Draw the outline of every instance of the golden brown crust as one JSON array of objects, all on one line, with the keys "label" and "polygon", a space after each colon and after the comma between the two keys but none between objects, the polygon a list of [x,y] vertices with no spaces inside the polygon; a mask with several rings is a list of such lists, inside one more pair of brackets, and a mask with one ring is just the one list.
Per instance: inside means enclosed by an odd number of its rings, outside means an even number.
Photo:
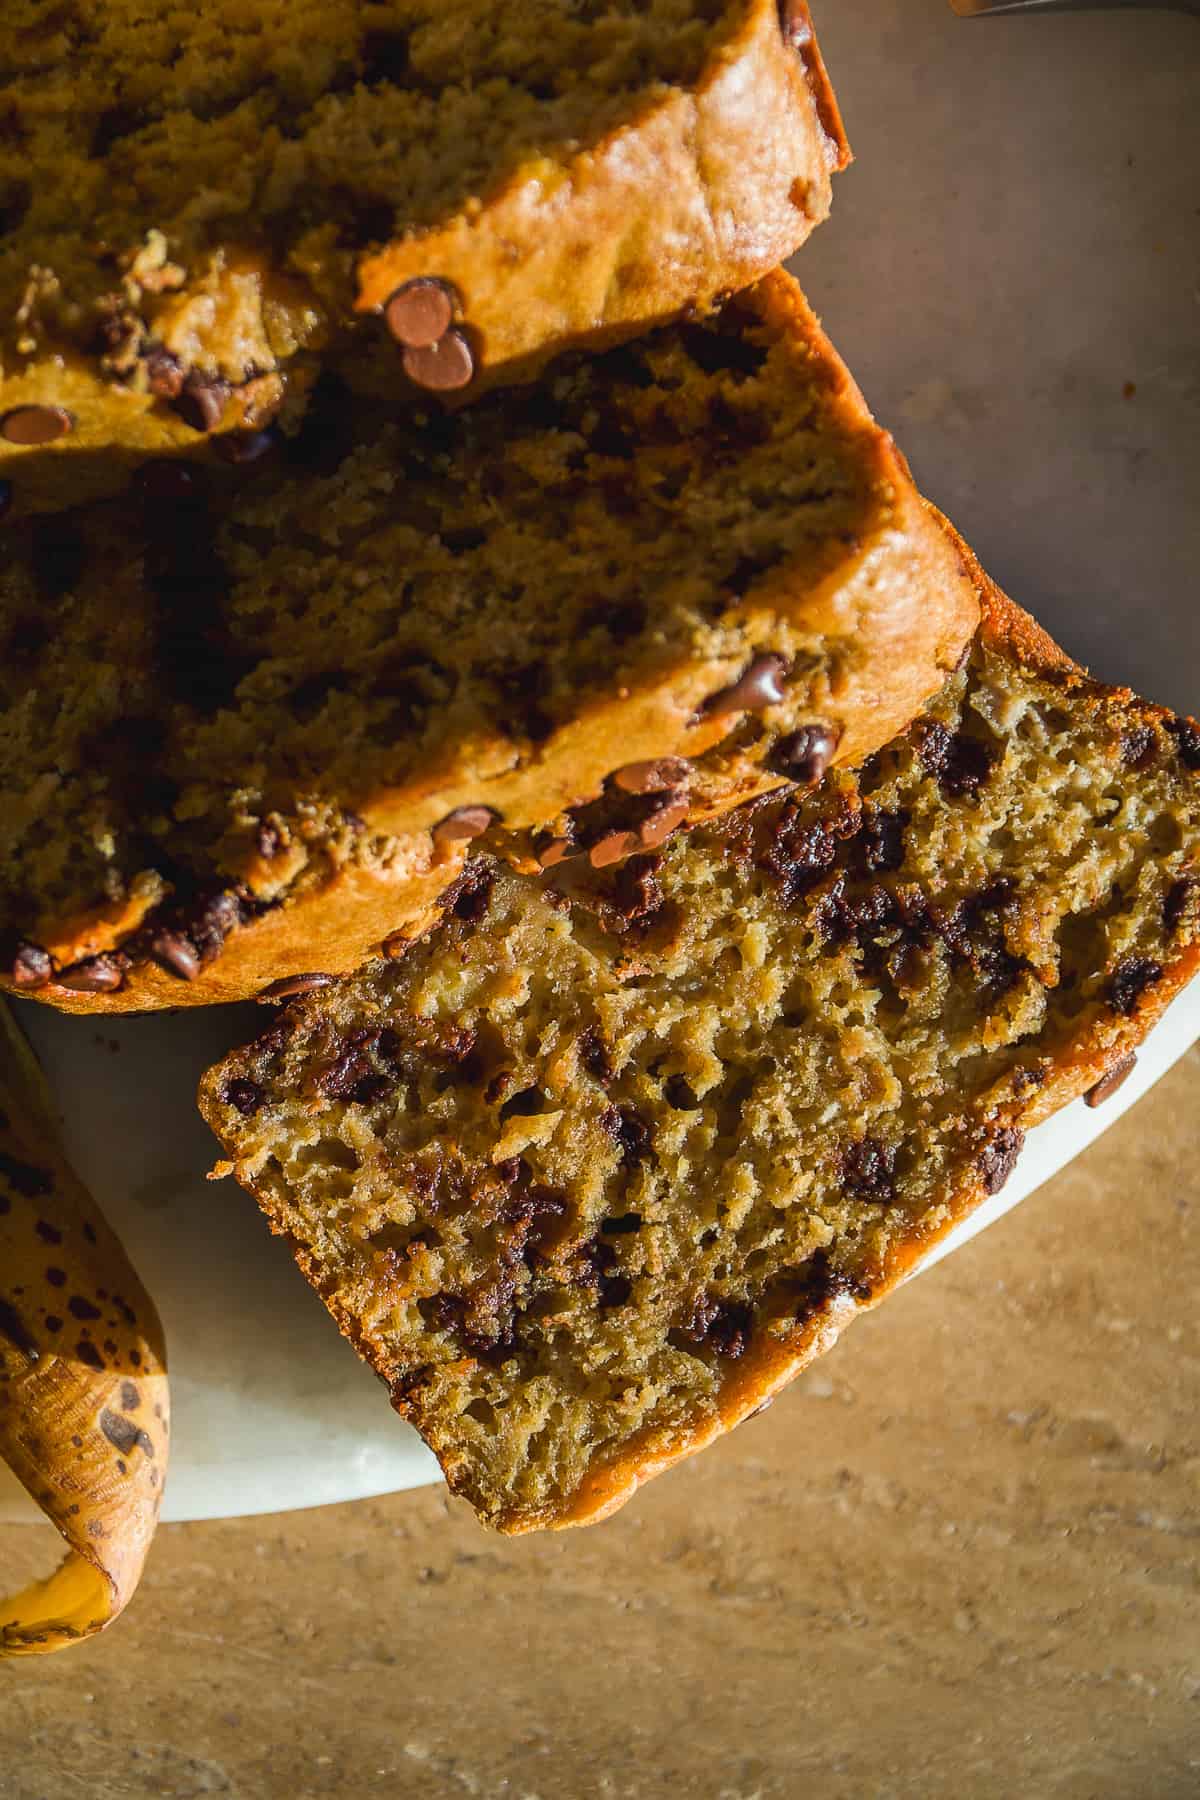
[{"label": "golden brown crust", "polygon": [[691,91],[668,89],[633,120],[566,162],[521,168],[475,213],[392,244],[360,264],[358,309],[377,311],[402,284],[419,276],[438,276],[456,289],[480,371],[470,390],[471,398],[496,379],[529,378],[552,352],[573,345],[610,343],[745,286],[785,260],[830,211],[830,173],[850,160],[844,130],[811,25],[800,49],[784,41],[778,0],[748,0],[739,23],[720,41]]},{"label": "golden brown crust", "polygon": [[[495,809],[513,834],[544,825],[565,809],[596,795],[615,766],[672,754],[694,759],[720,742],[730,720],[696,717],[705,698],[738,677],[741,663],[709,659],[667,671],[641,689],[593,699],[547,741],[535,761],[482,770],[461,745],[450,750],[443,768],[425,770],[420,780],[357,803],[370,826],[398,840],[390,874],[352,867],[233,933],[220,957],[188,983],[150,963],[137,965],[117,992],[79,993],[51,984],[35,996],[64,1010],[116,1012],[246,998],[283,976],[322,967],[337,973],[356,966],[386,935],[418,924],[461,865],[461,855],[432,850],[431,827],[455,808],[483,804]],[[837,727],[836,761],[856,764],[902,729],[946,680],[979,621],[978,590],[961,546],[923,503],[891,438],[875,424],[856,385],[790,275],[776,271],[754,287],[750,302],[787,346],[799,379],[824,384],[831,428],[856,442],[876,500],[855,544],[826,544],[752,591],[743,615],[764,634],[780,619],[800,636],[827,644],[831,671],[813,674],[807,691],[793,681],[790,704]],[[80,921],[58,921],[42,939],[60,967],[118,945],[130,925],[124,903]],[[696,788],[693,817],[709,817],[780,784],[753,759],[730,754],[713,780]]]},{"label": "golden brown crust", "polygon": [[[500,1529],[517,1534],[544,1524],[557,1528],[594,1523],[620,1508],[644,1482],[707,1445],[747,1418],[826,1350],[858,1315],[873,1308],[913,1272],[926,1255],[985,1199],[985,1191],[978,1178],[947,1198],[945,1214],[934,1230],[895,1245],[882,1278],[865,1302],[843,1294],[831,1296],[788,1341],[752,1344],[721,1388],[717,1413],[686,1434],[668,1438],[652,1433],[627,1445],[618,1458],[590,1473],[562,1514],[544,1521],[499,1520]],[[1173,999],[1200,970],[1200,941],[1184,951],[1155,984],[1134,1017],[1099,1020],[1077,1044],[1071,1058],[1052,1069],[1044,1085],[1024,1104],[1011,1103],[991,1121],[998,1126],[1029,1130],[1086,1092],[1124,1056],[1139,1046]],[[1064,677],[1064,685],[1078,698],[1093,692],[1098,700],[1133,699],[1127,689],[1102,688],[1093,682],[1020,607],[991,582],[952,526],[938,514],[944,528],[959,547],[978,584],[982,613],[981,634],[987,644],[1041,676]],[[1162,718],[1163,709],[1138,701],[1146,717]]]},{"label": "golden brown crust", "polygon": [[[501,184],[433,229],[415,230],[361,260],[355,306],[360,315],[378,313],[397,288],[419,275],[451,282],[476,363],[476,376],[460,399],[473,400],[497,382],[530,379],[549,357],[580,343],[597,350],[751,283],[795,252],[831,209],[831,174],[851,160],[842,120],[805,6],[787,0],[796,21],[786,42],[777,0],[737,0],[698,80],[688,88],[665,86],[622,126],[574,153],[531,155]],[[0,379],[0,414],[21,406],[65,407],[73,430],[48,445],[15,446],[0,439],[0,472],[14,483],[15,512],[47,511],[119,490],[140,461],[170,455],[211,456],[220,437],[259,426],[277,409],[283,382],[303,387],[346,336],[324,293],[286,277],[241,246],[230,246],[154,314],[156,339],[185,363],[222,363],[216,321],[224,321],[229,356],[272,371],[232,389],[219,422],[202,435],[169,404],[138,385],[118,386],[94,358],[61,348],[11,366]],[[298,337],[297,350],[276,373],[268,319],[284,308]],[[379,352],[399,378],[399,352],[385,341]],[[264,379],[280,390],[263,403]],[[169,235],[171,220],[146,220]]]},{"label": "golden brown crust", "polygon": [[169,1399],[161,1328],[152,1304],[111,1229],[57,1148],[55,1126],[33,1057],[6,1008],[0,1002],[0,1453],[68,1545],[68,1556],[53,1575],[0,1602],[0,1657],[50,1652],[100,1632],[120,1614],[137,1585],[159,1514],[168,1455]]}]

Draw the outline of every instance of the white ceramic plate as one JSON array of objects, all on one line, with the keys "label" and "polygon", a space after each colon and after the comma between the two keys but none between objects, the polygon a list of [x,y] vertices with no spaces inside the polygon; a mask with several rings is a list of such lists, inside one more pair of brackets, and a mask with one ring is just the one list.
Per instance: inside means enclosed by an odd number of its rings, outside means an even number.
[{"label": "white ceramic plate", "polygon": [[[972,24],[956,20],[941,0],[821,0],[817,21],[860,160],[838,183],[835,213],[798,259],[803,280],[882,421],[896,428],[926,490],[947,508],[1000,580],[1101,676],[1127,679],[1164,703],[1196,711],[1200,669],[1200,610],[1194,599],[1200,544],[1196,261],[1200,232],[1193,187],[1200,156],[1196,21],[1164,13],[1111,13]],[[202,1067],[263,1022],[257,1009],[150,1018],[109,1026],[28,1009],[27,1016],[65,1112],[70,1149],[159,1301],[169,1336],[176,1423],[166,1517],[212,1517],[317,1504],[419,1485],[435,1477],[434,1464],[330,1322],[245,1195],[232,1183],[204,1183],[215,1149],[190,1100]],[[1120,1095],[1095,1113],[1079,1104],[1032,1135],[1013,1181],[957,1238],[959,1242],[1031,1192],[1116,1119],[1200,1034],[1200,991],[1176,1003]],[[20,1494],[0,1470],[0,1518],[36,1516]]]}]

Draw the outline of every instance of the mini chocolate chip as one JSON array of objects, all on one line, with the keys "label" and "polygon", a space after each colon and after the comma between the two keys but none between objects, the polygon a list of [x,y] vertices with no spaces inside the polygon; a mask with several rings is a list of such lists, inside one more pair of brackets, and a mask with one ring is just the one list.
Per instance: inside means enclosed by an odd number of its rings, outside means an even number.
[{"label": "mini chocolate chip", "polygon": [[1195,720],[1181,715],[1167,722],[1167,727],[1177,738],[1181,760],[1190,771],[1200,771],[1200,727]]},{"label": "mini chocolate chip", "polygon": [[1163,908],[1164,922],[1168,931],[1173,933],[1184,919],[1193,895],[1200,897],[1200,876],[1193,874],[1184,876],[1173,883],[1165,898]]},{"label": "mini chocolate chip", "polygon": [[[52,1184],[49,1177],[42,1172],[25,1165],[17,1165],[18,1169],[23,1170],[34,1177],[37,1185],[22,1186],[17,1182],[17,1191],[29,1197],[50,1192]],[[35,1224],[35,1233],[45,1244],[60,1245],[63,1240],[63,1232],[46,1220],[39,1219]],[[11,1181],[15,1180],[10,1166],[11,1159],[4,1157],[0,1162],[0,1171]]]},{"label": "mini chocolate chip", "polygon": [[754,658],[734,683],[711,696],[704,702],[697,719],[720,717],[739,711],[757,711],[782,702],[785,696],[781,681],[789,666],[783,657],[775,653],[765,653]]},{"label": "mini chocolate chip", "polygon": [[67,1310],[73,1317],[80,1321],[92,1321],[101,1318],[101,1310],[81,1296],[74,1295],[68,1300]]},{"label": "mini chocolate chip", "polygon": [[183,980],[192,981],[200,974],[201,963],[195,948],[188,938],[181,933],[163,929],[152,937],[150,946],[152,955],[169,970]]},{"label": "mini chocolate chip", "polygon": [[868,1135],[844,1147],[839,1158],[839,1170],[842,1182],[849,1193],[866,1202],[886,1205],[894,1199],[894,1168],[897,1149],[876,1138]]},{"label": "mini chocolate chip", "polygon": [[598,1297],[598,1305],[603,1309],[615,1308],[626,1304],[630,1297],[632,1290],[631,1280],[623,1274],[601,1276]]},{"label": "mini chocolate chip", "polygon": [[1135,1068],[1137,1061],[1136,1053],[1131,1051],[1122,1056],[1085,1095],[1085,1104],[1090,1108],[1096,1108],[1112,1097],[1125,1083]]},{"label": "mini chocolate chip", "polygon": [[33,990],[48,984],[53,971],[51,958],[47,952],[38,945],[23,940],[17,947],[11,963],[11,977],[16,988],[26,990]]},{"label": "mini chocolate chip", "polygon": [[462,389],[471,382],[475,369],[474,357],[467,339],[461,331],[451,328],[434,344],[421,348],[406,347],[403,352],[402,365],[409,379],[418,387],[432,392],[448,392]]},{"label": "mini chocolate chip", "polygon": [[430,349],[444,336],[452,324],[454,315],[454,294],[448,284],[435,277],[424,276],[415,278],[405,283],[392,294],[383,307],[383,317],[393,338],[408,350]]},{"label": "mini chocolate chip", "polygon": [[1119,746],[1122,763],[1126,766],[1138,770],[1145,770],[1151,763],[1158,741],[1156,732],[1149,724],[1141,723],[1121,733]]},{"label": "mini chocolate chip", "polygon": [[199,432],[210,433],[220,421],[230,394],[229,384],[219,379],[205,377],[193,372],[187,378],[175,403],[175,409],[188,425]]},{"label": "mini chocolate chip", "polygon": [[686,798],[679,798],[668,802],[649,815],[639,827],[638,836],[641,845],[647,849],[656,847],[687,818],[689,807]]},{"label": "mini chocolate chip", "polygon": [[281,978],[270,984],[255,997],[259,1003],[266,1004],[302,995],[331,984],[336,979],[331,974],[318,972],[309,972]]},{"label": "mini chocolate chip", "polygon": [[278,447],[281,441],[278,432],[272,429],[235,431],[223,434],[214,440],[214,447],[223,460],[233,465],[242,466],[256,463]]},{"label": "mini chocolate chip", "polygon": [[435,843],[469,842],[477,838],[486,832],[498,816],[485,805],[467,805],[454,810],[433,827],[432,835]]},{"label": "mini chocolate chip", "polygon": [[678,757],[664,757],[628,764],[614,772],[611,778],[613,784],[623,792],[635,795],[653,794],[678,789],[687,781],[691,772],[691,764],[685,759]]},{"label": "mini chocolate chip", "polygon": [[225,1088],[223,1097],[226,1102],[234,1107],[244,1117],[250,1117],[259,1109],[265,1098],[263,1089],[256,1082],[244,1077],[236,1077],[229,1081]]},{"label": "mini chocolate chip", "polygon": [[979,1154],[978,1163],[982,1175],[984,1190],[989,1195],[995,1195],[1005,1186],[1015,1167],[1024,1142],[1024,1133],[1018,1129],[1005,1128],[996,1132],[990,1141]]},{"label": "mini chocolate chip", "polygon": [[67,1276],[64,1270],[56,1266],[48,1266],[44,1272],[46,1281],[51,1285],[61,1287],[66,1285]]},{"label": "mini chocolate chip", "polygon": [[115,992],[124,987],[125,977],[124,970],[111,956],[99,955],[74,965],[55,976],[55,985],[76,992],[86,993]]},{"label": "mini chocolate chip", "polygon": [[636,847],[638,839],[632,831],[615,830],[605,834],[589,851],[589,860],[592,866],[597,869],[608,866],[619,861]]},{"label": "mini chocolate chip", "polygon": [[1162,966],[1151,958],[1130,954],[1117,964],[1109,984],[1109,997],[1114,1009],[1125,1016],[1131,1016],[1136,1010],[1144,992],[1159,981],[1163,974]]},{"label": "mini chocolate chip", "polygon": [[836,750],[841,735],[835,728],[821,723],[813,723],[801,727],[778,741],[768,756],[768,765],[773,771],[799,783],[815,783],[823,777]]},{"label": "mini chocolate chip", "polygon": [[122,1411],[129,1412],[139,1410],[141,1403],[141,1394],[136,1384],[128,1380],[123,1380],[120,1387],[120,1403]]},{"label": "mini chocolate chip", "polygon": [[10,410],[0,418],[0,435],[10,443],[25,447],[43,446],[69,434],[75,425],[72,415],[62,407],[47,405],[24,405]]}]

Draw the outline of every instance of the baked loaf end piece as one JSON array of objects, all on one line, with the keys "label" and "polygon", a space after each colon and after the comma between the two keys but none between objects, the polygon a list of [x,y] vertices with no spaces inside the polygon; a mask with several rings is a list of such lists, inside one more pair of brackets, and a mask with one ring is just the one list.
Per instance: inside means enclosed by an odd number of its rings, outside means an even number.
[{"label": "baked loaf end piece", "polygon": [[1090,1087],[1125,1058],[1200,961],[1200,731],[1130,696],[1088,682],[1011,603],[993,592],[971,658],[919,720],[858,772],[834,771],[814,793],[771,795],[590,882],[539,883],[481,859],[465,872],[439,927],[401,956],[291,1006],[263,1036],[206,1075],[200,1102],[237,1176],[254,1195],[335,1317],[484,1520],[508,1531],[591,1522],[622,1504],[642,1482],[745,1418],[901,1279],[938,1238],[1011,1174],[1027,1128]]},{"label": "baked loaf end piece", "polygon": [[829,210],[831,174],[848,152],[804,4],[777,0],[492,0],[253,0],[156,10],[140,0],[7,0],[0,49],[6,130],[0,137],[0,476],[17,511],[55,509],[122,484],[128,459],[198,450],[297,413],[316,367],[339,356],[356,334],[371,341],[378,384],[474,395],[496,379],[525,378],[555,349],[625,336],[749,283],[792,253]]},{"label": "baked loaf end piece", "polygon": [[486,827],[532,861],[572,854],[600,861],[659,842],[672,827],[791,778],[811,781],[833,760],[859,760],[910,720],[954,666],[979,616],[974,585],[789,277],[773,275],[705,322],[674,326],[599,356],[568,359],[539,384],[495,394],[456,414],[430,414],[415,434],[329,377],[295,440],[240,471],[152,465],[137,500],[110,501],[10,527],[0,579],[0,933],[0,983],[70,1008],[128,1009],[245,997],[282,976],[353,969],[391,932],[423,915]]}]

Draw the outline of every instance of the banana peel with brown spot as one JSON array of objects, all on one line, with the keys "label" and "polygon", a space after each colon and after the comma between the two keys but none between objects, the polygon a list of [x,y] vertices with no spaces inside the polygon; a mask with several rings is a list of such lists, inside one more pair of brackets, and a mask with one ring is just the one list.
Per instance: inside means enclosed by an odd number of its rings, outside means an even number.
[{"label": "banana peel with brown spot", "polygon": [[157,1313],[118,1239],[63,1155],[47,1090],[32,1052],[8,1009],[0,1001],[0,1454],[69,1546],[66,1558],[51,1576],[0,1602],[0,1657],[52,1652],[97,1634],[119,1616],[137,1587],[160,1510],[168,1456],[169,1398],[163,1335]]}]

